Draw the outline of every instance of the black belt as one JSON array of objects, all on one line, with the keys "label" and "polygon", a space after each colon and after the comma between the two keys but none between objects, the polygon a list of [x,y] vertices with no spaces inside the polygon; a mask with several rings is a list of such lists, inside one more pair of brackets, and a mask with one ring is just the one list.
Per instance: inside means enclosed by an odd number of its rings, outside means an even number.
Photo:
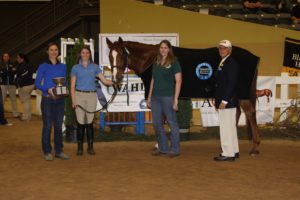
[{"label": "black belt", "polygon": [[84,93],[95,93],[97,91],[92,90],[94,91],[85,91],[76,89],[76,91]]},{"label": "black belt", "polygon": [[53,96],[49,95],[45,95],[41,97],[51,99],[55,100],[60,99],[64,96]]}]

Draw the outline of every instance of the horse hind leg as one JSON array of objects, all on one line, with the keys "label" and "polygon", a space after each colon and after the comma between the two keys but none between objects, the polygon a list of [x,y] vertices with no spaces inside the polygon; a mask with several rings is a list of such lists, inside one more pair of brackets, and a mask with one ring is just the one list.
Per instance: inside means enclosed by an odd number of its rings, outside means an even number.
[{"label": "horse hind leg", "polygon": [[[241,108],[241,106],[237,106],[236,111],[236,126],[238,126],[239,125],[239,121],[242,113]],[[251,129],[248,128],[248,120],[246,120],[247,122],[247,127],[248,139],[251,140],[252,140],[252,136]]]},{"label": "horse hind leg", "polygon": [[245,112],[247,125],[247,129],[249,140],[252,140],[252,148],[249,153],[251,156],[255,156],[259,154],[258,146],[260,145],[260,137],[257,125],[255,108],[254,107],[250,100],[240,100],[239,102],[241,107],[244,111]]}]

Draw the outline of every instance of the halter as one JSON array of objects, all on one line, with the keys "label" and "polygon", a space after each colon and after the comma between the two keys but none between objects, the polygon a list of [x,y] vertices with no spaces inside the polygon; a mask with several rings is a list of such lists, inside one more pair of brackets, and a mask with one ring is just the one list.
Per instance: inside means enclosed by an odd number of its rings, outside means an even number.
[{"label": "halter", "polygon": [[[123,47],[122,49],[124,53],[123,54],[124,63],[125,69],[128,68],[128,64],[129,56],[130,52],[129,51],[126,47]],[[115,67],[116,68],[120,70],[124,70],[120,67],[112,65],[111,68],[112,71]]]},{"label": "halter", "polygon": [[[115,81],[113,85],[114,91],[111,97],[101,109],[94,111],[89,111],[84,108],[80,105],[76,105],[85,112],[88,113],[95,113],[106,110],[107,111],[108,106],[112,103],[117,94],[118,91],[115,86],[116,85],[118,84]],[[123,55],[125,67],[125,69],[127,68],[128,70],[128,65],[129,55],[130,53],[126,47],[122,47],[124,48],[122,49],[124,53]],[[127,87],[126,91],[127,99],[127,104],[129,107],[129,94],[128,87]],[[111,66],[111,69],[116,68],[120,70],[123,70],[116,66]],[[127,86],[128,86],[129,82],[128,79],[128,72],[126,76],[127,78],[126,82]]]},{"label": "halter", "polygon": [[[124,55],[125,65],[125,69],[129,70],[128,69],[128,65],[129,55],[130,54],[129,50],[125,47],[123,49],[124,53],[125,51]],[[126,77],[127,81],[126,79],[127,88],[126,90],[127,100],[127,106],[129,106],[129,94],[128,87],[129,83],[128,72],[126,74],[127,79]]]}]

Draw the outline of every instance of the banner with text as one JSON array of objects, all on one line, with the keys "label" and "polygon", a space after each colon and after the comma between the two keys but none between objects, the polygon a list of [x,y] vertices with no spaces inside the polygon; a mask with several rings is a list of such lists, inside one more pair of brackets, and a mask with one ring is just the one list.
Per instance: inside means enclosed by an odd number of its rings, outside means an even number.
[{"label": "banner with text", "polygon": [[[259,97],[257,97],[256,108],[256,115],[258,124],[265,124],[271,122],[273,122],[274,113],[275,99],[276,93],[275,95],[276,90],[275,77],[258,76],[257,85],[257,93]],[[215,108],[210,101],[206,99],[207,100],[200,101],[199,100],[198,105],[200,105],[200,109],[202,125],[204,127],[219,126],[219,121],[218,114]],[[242,111],[242,114],[239,121],[239,125],[244,125],[246,124],[245,115]]]},{"label": "banner with text", "polygon": [[[144,95],[144,85],[142,81],[138,76],[130,74],[128,77],[128,85],[125,77],[122,82],[119,86],[116,87],[117,91],[117,95],[115,97],[112,103],[108,105],[108,111],[111,112],[131,112],[146,111],[150,111],[147,107],[146,102]],[[114,88],[111,86],[106,86],[101,83],[101,81],[98,82],[102,85],[101,86],[104,97],[104,102],[110,100],[114,92]],[[99,101],[98,100],[97,109],[98,110],[102,108],[102,107]],[[110,76],[106,76],[107,80],[112,78]],[[127,103],[129,100],[129,104]]]},{"label": "banner with text", "polygon": [[300,71],[300,40],[299,40],[288,38],[285,39],[284,56],[283,67],[282,71],[284,72],[288,72],[290,76],[297,76]]}]

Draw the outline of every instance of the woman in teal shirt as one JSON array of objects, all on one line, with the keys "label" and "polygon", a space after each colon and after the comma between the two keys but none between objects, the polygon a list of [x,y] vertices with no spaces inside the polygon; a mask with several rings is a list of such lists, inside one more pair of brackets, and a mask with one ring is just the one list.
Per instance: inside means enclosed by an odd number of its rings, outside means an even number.
[{"label": "woman in teal shirt", "polygon": [[[172,47],[168,40],[162,40],[159,45],[159,51],[157,56],[156,61],[152,69],[152,78],[148,97],[147,104],[151,108],[154,128],[157,136],[158,148],[152,152],[152,155],[167,155],[170,157],[174,157],[180,155],[180,144],[179,129],[176,117],[176,112],[178,109],[178,99],[181,87],[182,80],[181,69],[180,65],[174,55]],[[169,126],[171,130],[171,148],[168,147],[168,141],[163,125],[163,116],[165,116],[167,120]]]}]

